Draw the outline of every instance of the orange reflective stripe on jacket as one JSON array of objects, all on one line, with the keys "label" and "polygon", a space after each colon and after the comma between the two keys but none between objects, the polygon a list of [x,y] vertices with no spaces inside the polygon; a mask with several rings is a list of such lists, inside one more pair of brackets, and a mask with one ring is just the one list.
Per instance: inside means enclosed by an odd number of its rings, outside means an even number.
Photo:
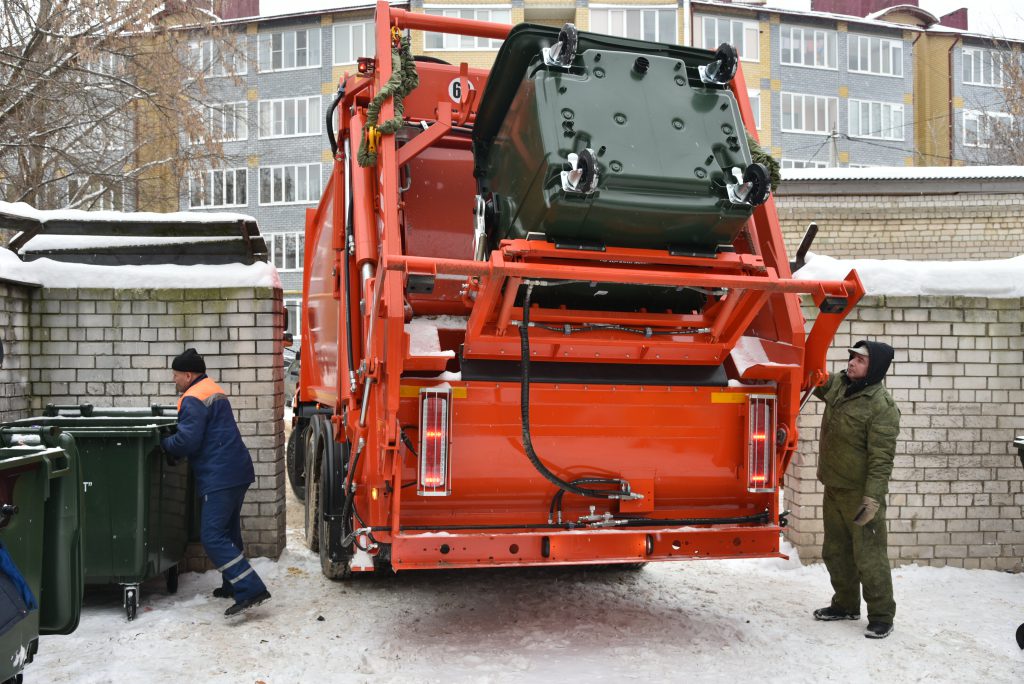
[{"label": "orange reflective stripe on jacket", "polygon": [[198,399],[208,405],[211,398],[216,395],[220,395],[226,397],[224,390],[211,379],[207,377],[188,388],[177,401],[177,408],[180,413],[182,401],[187,397],[193,397]]}]

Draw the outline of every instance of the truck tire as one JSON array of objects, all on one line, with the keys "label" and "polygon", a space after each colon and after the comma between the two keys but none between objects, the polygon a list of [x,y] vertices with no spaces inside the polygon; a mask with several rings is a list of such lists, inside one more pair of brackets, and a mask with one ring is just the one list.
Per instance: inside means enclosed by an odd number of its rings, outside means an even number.
[{"label": "truck tire", "polygon": [[308,429],[309,425],[308,421],[300,420],[292,431],[287,442],[286,455],[286,468],[289,484],[296,498],[301,501],[305,500],[305,433]]},{"label": "truck tire", "polygon": [[306,431],[305,450],[305,543],[310,550],[315,552],[319,551],[319,523],[321,512],[319,500],[319,465],[322,460],[322,451],[325,445],[325,438],[330,439],[329,434],[323,434],[330,429],[330,423],[321,415],[315,415],[310,421],[309,426]]},{"label": "truck tire", "polygon": [[334,487],[338,485],[330,475],[332,473],[344,473],[339,464],[330,464],[330,458],[338,459],[342,458],[341,449],[324,449],[320,470],[320,475],[317,486],[318,514],[318,549],[320,558],[322,574],[329,579],[337,581],[350,579],[351,575],[350,563],[346,561],[332,561],[329,555],[330,551],[329,528],[324,519],[327,511],[327,503],[331,500],[327,487]]}]

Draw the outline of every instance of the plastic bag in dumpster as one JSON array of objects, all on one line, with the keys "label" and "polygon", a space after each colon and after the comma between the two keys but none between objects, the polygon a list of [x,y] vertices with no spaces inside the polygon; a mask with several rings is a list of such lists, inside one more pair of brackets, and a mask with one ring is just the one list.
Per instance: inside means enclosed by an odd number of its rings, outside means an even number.
[{"label": "plastic bag in dumpster", "polygon": [[769,190],[768,170],[752,161],[736,100],[725,85],[736,72],[737,57],[727,44],[717,52],[578,32],[569,24],[561,30],[523,23],[512,30],[495,60],[474,129],[474,153],[484,221],[491,249],[501,240],[538,233],[554,243],[586,250],[614,246],[666,249],[675,253],[711,255],[734,240],[755,206],[767,200]]},{"label": "plastic bag in dumpster", "polygon": [[37,609],[38,605],[28,585],[7,551],[2,542],[0,542],[0,635],[5,633],[28,615],[31,610]]}]

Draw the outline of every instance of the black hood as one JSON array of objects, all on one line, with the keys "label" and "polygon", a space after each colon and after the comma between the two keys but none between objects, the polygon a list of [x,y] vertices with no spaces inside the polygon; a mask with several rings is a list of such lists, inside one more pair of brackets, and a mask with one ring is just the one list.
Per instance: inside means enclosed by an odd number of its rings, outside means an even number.
[{"label": "black hood", "polygon": [[885,343],[873,341],[861,340],[854,344],[854,348],[867,347],[869,364],[867,375],[863,380],[856,382],[850,382],[845,392],[845,396],[850,396],[872,385],[879,383],[884,379],[894,357],[894,349]]}]

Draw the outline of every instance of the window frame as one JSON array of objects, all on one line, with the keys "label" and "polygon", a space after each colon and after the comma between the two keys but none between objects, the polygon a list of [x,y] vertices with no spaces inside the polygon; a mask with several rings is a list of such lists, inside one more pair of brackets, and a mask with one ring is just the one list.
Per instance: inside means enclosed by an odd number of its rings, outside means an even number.
[{"label": "window frame", "polygon": [[[755,129],[760,131],[762,127],[761,124],[761,93],[760,89],[754,88],[748,88],[747,93],[748,99],[753,113],[755,125]],[[754,101],[756,98],[757,104],[755,107]]]},{"label": "window frame", "polygon": [[[375,57],[375,23],[373,19],[367,19],[362,21],[351,21],[334,23],[332,33],[332,62],[333,66],[356,64],[359,57]],[[352,38],[353,30],[357,27],[362,28],[363,32],[362,41],[364,55],[353,55],[353,59],[346,61],[339,61],[339,48],[340,42],[338,38],[339,30],[348,29],[349,53],[354,52],[354,42]]]},{"label": "window frame", "polygon": [[[872,100],[865,100],[851,97],[848,101],[848,123],[847,133],[850,138],[897,141],[906,142],[906,137],[905,131],[907,124],[905,105],[901,103]],[[870,126],[875,115],[874,106],[878,105],[879,126],[878,130],[882,135],[872,135],[868,133],[861,133],[865,104],[868,111],[869,131],[873,130]],[[885,118],[885,111],[886,107],[890,108],[889,115],[890,123],[889,130],[897,130],[901,133],[888,136],[884,134],[883,122]],[[898,108],[901,122],[899,126],[892,125],[893,117]],[[854,108],[856,102],[857,126],[854,128]]]},{"label": "window frame", "polygon": [[[248,167],[234,167],[222,169],[208,169],[200,172],[204,178],[204,193],[207,189],[205,184],[208,179],[210,194],[210,203],[194,204],[193,199],[196,195],[194,190],[195,174],[189,174],[188,200],[190,209],[202,209],[232,207],[248,207]],[[221,178],[221,197],[225,198],[227,194],[229,172],[233,178],[231,182],[235,203],[217,203],[213,201],[216,196],[216,190],[213,184],[217,173],[223,174]],[[245,202],[238,202],[239,188],[244,194]],[[243,174],[244,180],[243,184],[238,183],[238,173]]]},{"label": "window frame", "polygon": [[[886,38],[864,34],[848,34],[848,53],[847,72],[905,79],[903,66],[904,56],[904,45],[902,39]],[[878,70],[872,70],[872,58],[871,41],[879,41],[879,58]],[[890,65],[890,73],[881,69],[886,50],[887,43]],[[854,47],[855,43],[858,67],[853,69],[850,65],[854,57]],[[861,64],[865,61],[862,51],[866,50],[867,69],[861,68]],[[899,60],[895,59],[894,51],[898,48],[899,54]],[[899,73],[894,73],[894,66],[899,64]]]},{"label": "window frame", "polygon": [[[752,21],[738,18],[709,15],[701,15],[700,40],[702,47],[713,51],[717,49],[721,43],[726,42],[735,47],[732,40],[720,40],[720,32],[721,22],[728,22],[730,26],[730,38],[734,29],[733,24],[740,24],[745,45],[737,49],[742,61],[752,63],[760,63],[760,25],[758,21]],[[745,55],[747,34],[748,29],[753,29],[755,35],[754,56]],[[711,41],[712,45],[707,42],[707,26],[709,21],[714,23],[715,29],[715,39]]]},{"label": "window frame", "polygon": [[[826,126],[830,116],[829,107],[834,105],[834,130],[839,132],[838,97],[834,96],[825,96],[800,93],[782,92],[780,103],[780,131],[788,133],[796,133],[818,135],[831,135],[832,130],[823,130],[791,127],[787,128],[785,109],[786,98],[801,98],[800,117],[803,121],[807,112],[806,98],[812,98],[815,102],[813,110],[817,122],[818,100],[826,101]],[[791,120],[796,121],[795,108],[791,114]]]},{"label": "window frame", "polygon": [[[643,40],[653,40],[645,37],[645,32],[646,13],[653,13],[655,24],[653,42],[664,43],[668,42],[674,44],[678,43],[679,27],[678,6],[673,4],[619,5],[615,4],[590,4],[590,22],[591,30],[595,32],[601,32],[595,25],[595,11],[608,13],[606,22],[608,30],[603,32],[606,35]],[[663,12],[672,14],[672,25],[666,29],[671,35],[671,41],[662,40],[663,35],[661,17]],[[623,29],[622,33],[612,33],[612,12],[621,13],[621,25]],[[629,36],[630,23],[636,21],[639,35]],[[628,15],[632,13],[640,14],[637,18],[631,19]]]},{"label": "window frame", "polygon": [[[799,67],[823,70],[838,71],[838,32],[833,29],[823,29],[790,25],[780,25],[780,65],[785,66]],[[825,39],[825,48],[826,54],[825,65],[809,64],[803,62],[785,61],[786,31],[789,31],[789,38],[791,45],[801,45],[800,53],[802,61],[805,56],[804,41],[803,34],[808,31],[816,44],[818,34],[822,34]],[[793,34],[798,31],[802,37],[799,42],[795,41]],[[791,59],[796,53],[792,46],[790,50]],[[828,63],[830,56],[833,60],[833,65],[829,67]],[[828,49],[830,44],[832,49]]]},{"label": "window frame", "polygon": [[231,54],[233,66],[238,69],[232,73],[225,67],[223,53],[214,54],[214,40],[210,38],[189,41],[188,46],[190,63],[196,65],[195,57],[196,50],[202,50],[205,46],[209,51],[203,51],[200,55],[204,61],[209,58],[209,70],[203,65],[202,69],[206,78],[220,78],[230,76],[244,76],[248,74],[247,36],[243,34],[234,37],[238,54]]},{"label": "window frame", "polygon": [[[423,51],[428,52],[480,52],[495,51],[499,49],[504,40],[423,31]],[[465,5],[467,4],[452,5],[424,4],[423,9],[424,13],[433,16],[443,16],[467,18],[477,21],[493,21],[497,23],[511,24],[512,4]],[[492,12],[506,12],[508,20],[493,20],[489,17]],[[470,47],[461,45],[463,38],[475,41],[474,46]],[[439,37],[441,38],[441,47],[435,47],[430,44]],[[473,17],[461,17],[462,12],[473,12]],[[482,20],[479,14],[487,12],[488,18]],[[449,42],[456,42],[456,45],[448,46]],[[480,41],[488,41],[482,47]]]},{"label": "window frame", "polygon": [[[1004,119],[1009,121],[1012,130],[1014,120],[1012,115],[1007,113],[964,109],[962,115],[961,131],[962,135],[961,142],[962,146],[979,149],[991,149],[991,139],[992,131],[990,122],[994,119]],[[977,142],[973,144],[967,142],[967,123],[970,116],[977,124]],[[982,139],[982,133],[986,135],[983,143]]]},{"label": "window frame", "polygon": [[[286,332],[291,332],[295,341],[301,338],[301,318],[303,306],[303,296],[282,296],[282,305],[288,313],[287,318],[289,326]],[[293,308],[295,312],[294,317],[292,313]],[[295,305],[291,308],[289,304]],[[270,233],[271,236],[276,233]],[[302,267],[297,270],[301,271]]]},{"label": "window frame", "polygon": [[[247,100],[226,102],[206,107],[204,111],[204,131],[207,136],[213,131],[212,121],[215,116],[219,114],[220,121],[219,130],[222,135],[218,137],[212,136],[208,140],[212,142],[222,143],[231,142],[243,142],[249,139],[249,104]],[[232,113],[230,118],[234,123],[236,134],[234,138],[223,137],[223,133],[227,127],[229,108]],[[208,139],[204,136],[191,139],[191,144],[201,144]],[[236,133],[240,127],[240,122],[245,131],[244,136],[240,137]],[[239,116],[239,107],[242,111],[242,116]]]},{"label": "window frame", "polygon": [[[259,140],[319,136],[322,130],[323,106],[321,95],[300,97],[259,100],[257,106],[257,132]],[[291,119],[295,124],[297,132],[299,120],[298,111],[300,101],[305,103],[306,111],[305,119],[307,128],[305,132],[284,133],[286,123],[289,119],[287,109],[291,102]],[[265,106],[269,109],[270,119],[269,126],[272,133],[264,135],[264,118]],[[316,130],[311,132],[308,125],[315,120]],[[273,132],[277,127],[278,122],[283,133],[278,134]],[[280,105],[280,122],[277,121],[277,105]],[[315,109],[311,108],[311,103],[315,100],[316,104]]]},{"label": "window frame", "polygon": [[[88,206],[89,211],[107,211],[122,212],[126,211],[126,197],[124,181],[119,181],[116,188],[111,187],[103,188],[101,193]],[[90,188],[100,185],[95,181],[91,183],[85,182],[81,176],[71,176],[66,179],[65,184],[67,203],[71,202],[73,195],[77,193],[80,186],[85,185],[87,194],[94,191]]]},{"label": "window frame", "polygon": [[[323,191],[323,176],[322,165],[319,161],[311,163],[301,163],[260,166],[258,170],[258,206],[288,206],[318,203]],[[306,199],[297,199],[289,201],[282,199],[275,202],[274,197],[276,193],[275,187],[279,180],[274,177],[274,171],[281,170],[280,187],[282,197],[286,196],[287,189],[286,184],[288,169],[294,169],[294,178],[296,197],[300,186],[299,169],[305,169],[306,176],[305,181]],[[264,196],[263,181],[264,171],[268,171],[270,175],[269,187],[271,196],[270,201],[265,201]],[[315,192],[309,183],[309,170],[315,166],[317,182]]]},{"label": "window frame", "polygon": [[[269,261],[280,273],[287,273],[302,272],[304,265],[304,253],[305,231],[283,231],[281,232],[269,232],[264,235],[267,239],[269,251]],[[291,255],[294,266],[288,267],[288,251],[290,247],[294,251]],[[278,241],[284,252],[280,267],[278,264],[279,248]],[[301,308],[301,298],[298,299]]]},{"label": "window frame", "polygon": [[[1005,62],[1013,59],[1014,53],[1009,51],[972,46],[961,48],[961,80],[964,85],[1004,89],[1006,81],[1006,70],[1003,66]],[[972,65],[972,80],[967,80],[966,75],[968,60]],[[973,80],[974,63],[978,64],[979,80]],[[987,63],[988,73],[991,78],[990,82],[985,81],[985,69]]]},{"label": "window frame", "polygon": [[[295,71],[321,68],[323,63],[321,27],[298,28],[279,31],[270,31],[258,34],[258,51],[257,60],[259,73],[271,73]],[[306,34],[305,43],[306,63],[301,66],[285,66],[286,61],[285,56],[289,49],[287,36],[291,36],[291,43],[290,50],[293,63],[297,64],[300,50],[298,36],[301,32]],[[281,66],[274,69],[273,65],[275,52],[281,52]],[[316,64],[310,63],[310,47],[316,45]],[[281,36],[281,46],[279,51],[274,48],[274,36]],[[315,40],[311,37],[315,34]]]},{"label": "window frame", "polygon": [[830,168],[828,162],[812,160],[804,160],[788,158],[783,157],[780,161],[780,168],[783,169]]}]

